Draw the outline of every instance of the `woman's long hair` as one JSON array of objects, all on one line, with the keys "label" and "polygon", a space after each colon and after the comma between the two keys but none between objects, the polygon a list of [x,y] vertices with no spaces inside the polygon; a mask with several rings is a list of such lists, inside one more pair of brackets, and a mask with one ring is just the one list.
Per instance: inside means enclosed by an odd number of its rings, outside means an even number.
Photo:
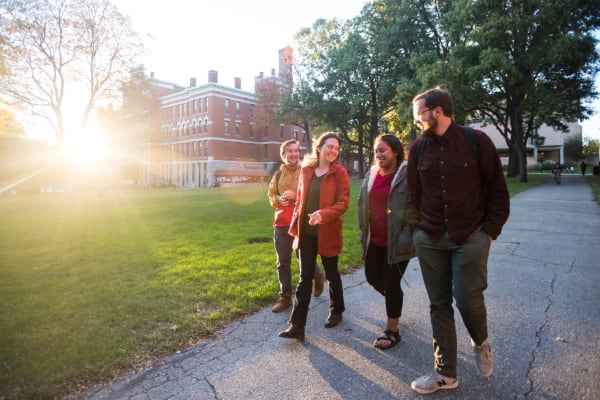
[{"label": "woman's long hair", "polygon": [[[303,161],[303,166],[313,167],[313,168],[317,167],[319,163],[320,153],[323,146],[326,140],[332,138],[336,139],[339,145],[341,145],[341,141],[339,136],[333,132],[327,132],[318,137],[318,138],[313,146],[313,149],[310,155],[306,155]],[[339,160],[339,151],[338,155],[335,161]]]}]

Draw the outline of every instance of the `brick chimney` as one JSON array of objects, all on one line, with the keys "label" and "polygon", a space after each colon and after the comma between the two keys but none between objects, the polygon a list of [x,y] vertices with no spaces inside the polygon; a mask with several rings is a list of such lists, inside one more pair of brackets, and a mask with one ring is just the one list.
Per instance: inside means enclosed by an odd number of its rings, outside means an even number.
[{"label": "brick chimney", "polygon": [[208,73],[208,79],[209,83],[218,83],[218,72],[214,70],[210,70]]},{"label": "brick chimney", "polygon": [[234,83],[235,89],[241,89],[241,78],[239,77],[235,77],[234,79]]},{"label": "brick chimney", "polygon": [[195,77],[191,77],[190,80],[190,87],[195,87],[196,85],[196,79]]}]

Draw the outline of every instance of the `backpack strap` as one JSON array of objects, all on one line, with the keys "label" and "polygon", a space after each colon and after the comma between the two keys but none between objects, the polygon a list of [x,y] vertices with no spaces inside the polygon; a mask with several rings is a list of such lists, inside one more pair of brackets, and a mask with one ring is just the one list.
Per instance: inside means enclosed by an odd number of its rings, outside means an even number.
[{"label": "backpack strap", "polygon": [[466,140],[473,155],[479,166],[481,157],[479,145],[476,134],[475,130],[471,127],[467,126],[464,126],[464,131]]},{"label": "backpack strap", "polygon": [[280,169],[279,168],[275,174],[276,183],[276,187],[278,192],[280,195],[281,193],[279,193],[279,190],[278,186],[280,178],[282,174],[282,170]]}]

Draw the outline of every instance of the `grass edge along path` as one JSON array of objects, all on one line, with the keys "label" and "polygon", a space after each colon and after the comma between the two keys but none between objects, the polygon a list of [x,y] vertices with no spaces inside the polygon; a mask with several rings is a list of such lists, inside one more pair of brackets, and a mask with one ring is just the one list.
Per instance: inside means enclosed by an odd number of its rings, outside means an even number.
[{"label": "grass edge along path", "polygon": [[[55,194],[0,197],[0,260],[0,399],[56,398],[152,365],[164,357],[186,349],[214,334],[229,322],[274,303],[278,288],[272,239],[272,211],[266,199],[266,186],[202,190],[139,190],[114,191],[100,197],[94,194]],[[350,206],[344,217],[344,249],[340,257],[340,269],[347,274],[362,264],[355,206],[361,181],[353,179]],[[549,179],[549,174],[530,174],[528,183],[518,183],[516,179],[508,179],[511,196]],[[298,266],[294,259],[293,272],[296,285]]]}]

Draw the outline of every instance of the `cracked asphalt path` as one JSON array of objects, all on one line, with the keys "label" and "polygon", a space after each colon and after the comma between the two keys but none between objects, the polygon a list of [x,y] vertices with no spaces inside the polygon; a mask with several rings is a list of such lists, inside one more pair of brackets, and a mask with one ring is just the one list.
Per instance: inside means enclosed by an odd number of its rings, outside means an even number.
[{"label": "cracked asphalt path", "polygon": [[[442,391],[428,396],[437,399],[599,399],[600,343],[600,209],[593,200],[592,193],[580,175],[564,175],[561,185],[545,184],[515,196],[511,201],[511,215],[501,235],[492,246],[488,271],[489,286],[486,292],[491,346],[495,357],[494,374],[488,379],[477,376],[468,335],[456,312],[459,352],[458,369],[459,387],[455,390]],[[400,328],[402,343],[385,352],[374,350],[371,342],[381,333],[385,316],[383,298],[365,283],[363,269],[343,277],[347,311],[341,324],[333,329],[325,329],[323,325],[328,309],[327,292],[312,301],[304,343],[277,338],[277,333],[286,328],[289,313],[273,314],[269,307],[230,325],[215,338],[165,360],[153,368],[120,378],[110,385],[97,386],[80,395],[78,399],[225,399],[361,399],[422,398],[410,389],[410,381],[431,370],[433,361],[427,299],[417,261],[412,259],[404,278],[405,302]]]}]

